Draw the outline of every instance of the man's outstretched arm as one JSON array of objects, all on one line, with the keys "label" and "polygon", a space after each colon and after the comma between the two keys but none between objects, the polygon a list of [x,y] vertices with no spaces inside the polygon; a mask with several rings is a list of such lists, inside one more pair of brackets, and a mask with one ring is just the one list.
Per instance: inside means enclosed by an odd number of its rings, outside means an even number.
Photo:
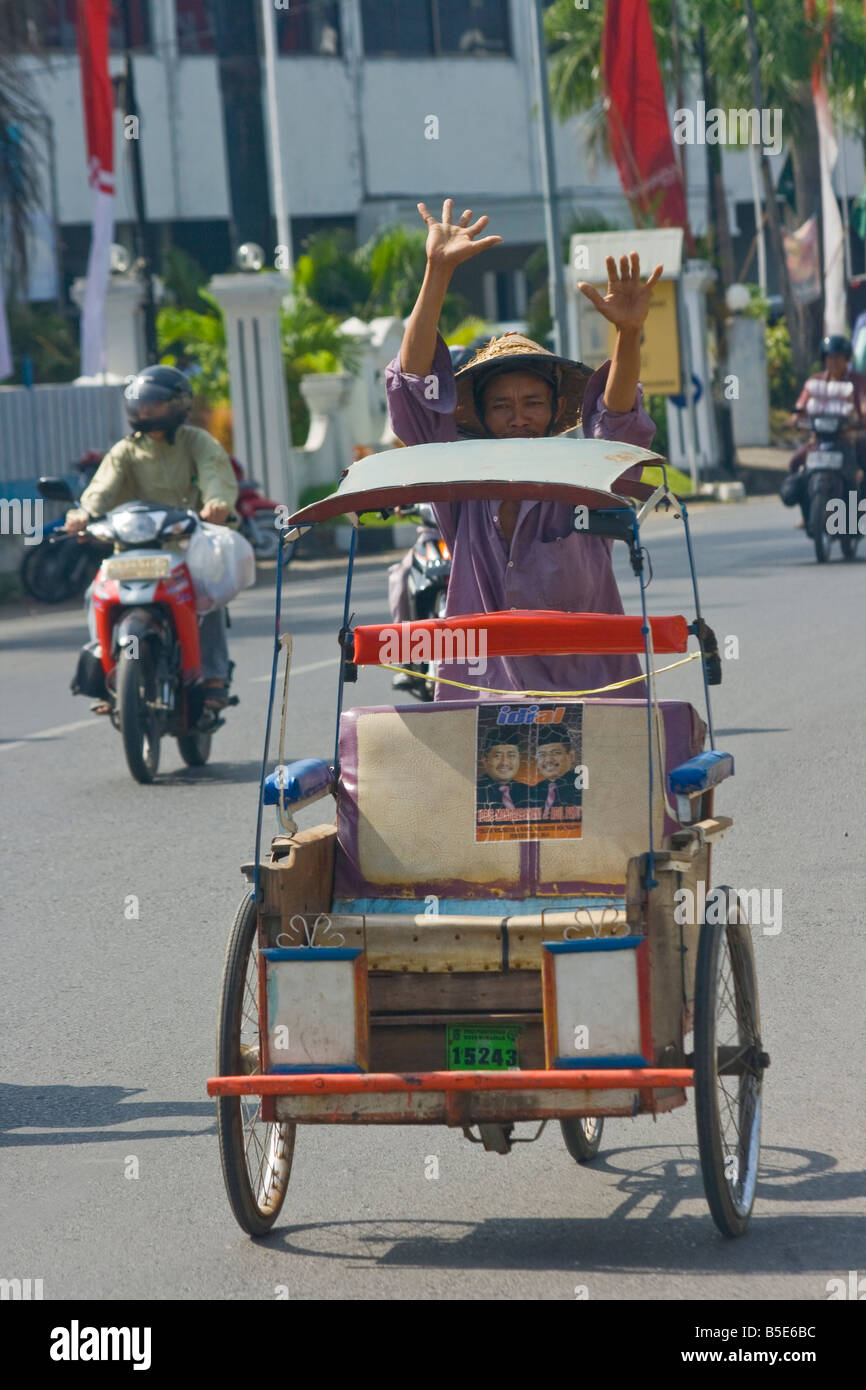
[{"label": "man's outstretched arm", "polygon": [[640,370],[640,349],[642,330],[649,309],[652,290],[662,273],[663,265],[658,265],[644,283],[640,281],[639,255],[633,252],[630,256],[621,256],[618,274],[615,258],[610,256],[605,259],[609,278],[607,292],[604,297],[590,284],[581,281],[578,287],[606,319],[617,327],[617,335],[603,402],[607,410],[616,413],[627,413],[634,409]]},{"label": "man's outstretched arm", "polygon": [[400,350],[401,371],[410,375],[423,376],[428,374],[432,365],[441,310],[454,271],[458,265],[501,241],[501,237],[493,235],[474,240],[490,220],[484,215],[471,225],[472,211],[467,209],[456,224],[452,223],[453,200],[449,198],[444,201],[441,221],[437,222],[424,203],[418,203],[418,211],[428,227],[426,247],[427,262],[421,290],[407,324]]}]

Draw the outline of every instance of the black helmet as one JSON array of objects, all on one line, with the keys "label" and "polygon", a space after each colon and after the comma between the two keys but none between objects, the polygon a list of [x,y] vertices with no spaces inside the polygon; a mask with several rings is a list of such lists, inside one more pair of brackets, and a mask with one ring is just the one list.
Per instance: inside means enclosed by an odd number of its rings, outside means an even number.
[{"label": "black helmet", "polygon": [[849,359],[852,353],[852,345],[848,338],[840,334],[833,334],[824,337],[821,342],[820,351],[822,363],[828,354],[840,354]]},{"label": "black helmet", "polygon": [[[192,405],[192,393],[189,381],[185,374],[174,367],[159,365],[145,367],[129,382],[124,392],[127,413],[133,432],[145,433],[160,430],[165,432],[170,443],[174,442],[176,431],[186,420]],[[141,413],[142,405],[165,407],[158,411]]]}]

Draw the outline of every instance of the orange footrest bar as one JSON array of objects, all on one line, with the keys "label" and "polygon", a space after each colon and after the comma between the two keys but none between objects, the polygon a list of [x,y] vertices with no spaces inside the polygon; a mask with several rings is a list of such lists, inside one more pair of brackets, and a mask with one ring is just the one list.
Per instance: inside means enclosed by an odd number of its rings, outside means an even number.
[{"label": "orange footrest bar", "polygon": [[694,1070],[677,1068],[587,1069],[564,1068],[555,1070],[485,1071],[447,1071],[407,1074],[381,1073],[323,1073],[252,1075],[210,1078],[207,1083],[208,1096],[251,1095],[267,1096],[415,1092],[558,1090],[640,1090],[691,1087],[694,1083]]},{"label": "orange footrest bar", "polygon": [[[412,661],[431,659],[429,648],[434,650],[433,660],[462,661],[480,654],[492,657],[507,656],[586,654],[640,654],[644,653],[643,620],[637,615],[515,610],[400,623],[360,625],[353,630],[354,650],[350,657],[355,665],[406,664]],[[658,654],[685,653],[690,629],[683,615],[650,617],[653,649]]]}]

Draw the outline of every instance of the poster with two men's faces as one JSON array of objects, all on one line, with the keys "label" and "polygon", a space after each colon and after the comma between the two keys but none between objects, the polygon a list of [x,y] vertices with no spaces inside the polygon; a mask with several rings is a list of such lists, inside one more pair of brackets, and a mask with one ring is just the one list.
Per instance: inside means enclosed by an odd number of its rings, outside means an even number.
[{"label": "poster with two men's faces", "polygon": [[512,705],[483,702],[477,710],[475,842],[582,837],[582,793],[586,772],[581,759],[582,705],[526,704]]}]

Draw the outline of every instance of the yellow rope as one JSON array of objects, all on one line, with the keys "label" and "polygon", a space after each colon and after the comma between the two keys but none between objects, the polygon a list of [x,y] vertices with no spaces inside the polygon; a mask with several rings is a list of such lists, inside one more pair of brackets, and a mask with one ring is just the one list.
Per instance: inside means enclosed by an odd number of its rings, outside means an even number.
[{"label": "yellow rope", "polygon": [[[644,681],[647,677],[643,674],[594,689],[565,691],[504,689],[484,687],[456,681],[437,676],[420,677],[418,672],[386,663],[378,663],[384,668],[419,679],[425,679],[471,691],[509,696],[513,698],[577,698],[595,695],[623,688]],[[674,663],[661,668],[653,668],[652,676],[678,668],[701,657],[701,652],[695,652]]]}]

